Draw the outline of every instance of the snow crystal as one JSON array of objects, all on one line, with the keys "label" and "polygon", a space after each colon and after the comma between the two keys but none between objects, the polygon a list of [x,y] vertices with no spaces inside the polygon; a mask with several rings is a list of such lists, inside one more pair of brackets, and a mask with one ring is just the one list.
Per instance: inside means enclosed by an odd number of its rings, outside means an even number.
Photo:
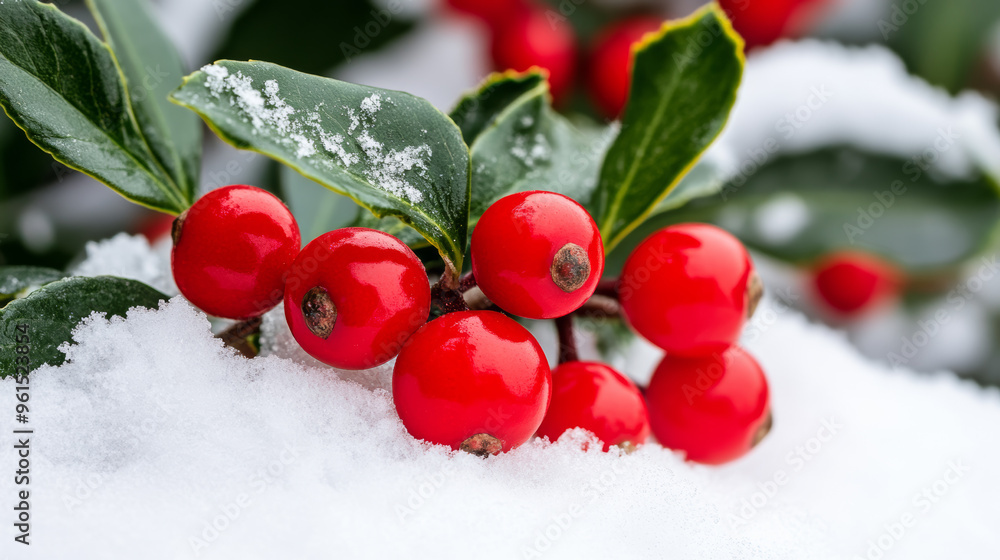
[{"label": "snow crystal", "polygon": [[362,100],[360,107],[362,112],[374,118],[375,113],[381,108],[381,96],[376,93]]},{"label": "snow crystal", "polygon": [[357,140],[368,159],[369,164],[365,172],[366,177],[374,184],[380,188],[398,197],[404,198],[415,204],[423,201],[423,193],[405,180],[405,173],[415,169],[421,175],[426,177],[427,167],[423,158],[432,156],[432,150],[428,145],[416,146],[408,146],[401,150],[385,150],[383,144],[374,139],[366,128],[358,135]]},{"label": "snow crystal", "polygon": [[[986,558],[1000,547],[1000,536],[991,527],[1000,488],[995,472],[1000,462],[1000,393],[957,380],[953,375],[918,376],[902,369],[893,373],[858,356],[841,335],[809,323],[791,309],[766,297],[744,342],[769,374],[775,418],[774,431],[746,458],[718,469],[692,465],[653,443],[630,455],[581,450],[582,433],[569,433],[556,444],[535,441],[507,454],[485,460],[413,441],[396,417],[390,394],[337,378],[339,373],[298,358],[275,309],[265,322],[267,356],[247,361],[219,343],[204,316],[178,297],[157,310],[132,310],[127,319],[91,317],[76,330],[65,366],[42,368],[32,375],[32,428],[42,444],[32,448],[32,547],[20,551],[24,558],[415,558],[468,558],[470,535],[489,534],[489,546],[475,545],[475,556],[486,558],[886,558]],[[660,353],[641,342],[627,355],[626,372],[646,376]],[[0,495],[14,496],[13,477],[0,477]],[[370,376],[368,386],[386,387],[386,369]],[[15,449],[5,444],[0,462],[15,465]],[[14,382],[0,380],[0,393],[14,398]],[[138,259],[126,277],[145,271],[144,259]],[[127,252],[127,238],[114,239]],[[15,427],[9,415],[1,428]]]},{"label": "snow crystal", "polygon": [[530,141],[524,136],[516,136],[514,145],[511,149],[511,154],[521,161],[528,168],[534,167],[537,163],[548,161],[551,154],[551,149],[547,139],[543,134],[537,133]]}]

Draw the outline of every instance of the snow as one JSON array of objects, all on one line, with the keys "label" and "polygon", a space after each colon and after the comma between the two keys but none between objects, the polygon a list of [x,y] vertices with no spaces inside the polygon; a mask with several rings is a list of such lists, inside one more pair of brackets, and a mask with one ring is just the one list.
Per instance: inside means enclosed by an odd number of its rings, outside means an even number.
[{"label": "snow", "polygon": [[1000,114],[995,103],[972,91],[954,97],[907,73],[901,59],[882,46],[850,47],[830,42],[807,40],[798,42],[786,42],[752,53],[748,58],[743,82],[727,128],[705,156],[724,165],[735,178],[739,172],[758,168],[778,154],[806,152],[828,146],[845,144],[875,153],[929,161],[935,171],[950,177],[967,177],[981,168],[1000,178],[1000,132],[996,127]]},{"label": "snow", "polygon": [[[270,355],[252,360],[240,357],[213,338],[206,317],[178,297],[155,310],[132,310],[127,319],[91,317],[77,329],[65,366],[43,368],[32,374],[32,547],[17,550],[23,558],[469,558],[907,558],[989,558],[1000,546],[993,524],[1000,485],[995,473],[1000,463],[1000,393],[960,381],[952,374],[916,375],[903,368],[893,371],[860,357],[841,334],[813,324],[776,299],[765,299],[744,341],[769,374],[776,424],[770,436],[746,458],[719,469],[691,465],[653,443],[628,456],[580,450],[581,433],[566,436],[556,445],[535,441],[511,453],[485,460],[413,441],[396,418],[385,385],[388,369],[371,373],[364,386],[302,360],[282,330],[279,309],[268,314],[264,339]],[[120,237],[92,246],[78,269],[146,278],[166,273],[165,259],[133,238]],[[659,357],[648,345],[636,344],[621,365],[641,379]],[[14,496],[13,477],[0,477],[0,495]],[[0,381],[0,395],[13,404],[13,382]],[[14,449],[4,444],[0,464],[14,465]]]}]

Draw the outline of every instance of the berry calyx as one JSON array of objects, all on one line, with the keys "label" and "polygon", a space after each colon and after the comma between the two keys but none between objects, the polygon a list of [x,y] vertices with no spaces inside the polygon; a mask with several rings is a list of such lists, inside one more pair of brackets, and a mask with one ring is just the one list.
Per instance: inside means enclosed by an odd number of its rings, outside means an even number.
[{"label": "berry calyx", "polygon": [[511,194],[501,199],[488,208],[476,225],[471,238],[472,269],[478,285],[487,298],[504,310],[515,315],[536,319],[561,317],[576,310],[592,296],[604,269],[603,244],[597,226],[584,208],[564,195],[541,190]]},{"label": "berry calyx", "polygon": [[604,444],[605,452],[613,445],[629,448],[643,444],[650,433],[648,416],[643,396],[633,382],[609,366],[594,362],[571,361],[560,365],[552,371],[553,387],[552,399],[545,417],[536,435],[555,441],[567,430],[579,427],[594,433]]},{"label": "berry calyx", "polygon": [[770,430],[772,421],[767,379],[756,361],[740,347],[733,347],[720,354],[700,358],[665,357],[655,371],[645,394],[652,432],[663,446],[684,452],[688,460],[709,464],[721,464],[741,457],[761,441]]},{"label": "berry calyx", "polygon": [[873,309],[897,296],[903,283],[903,275],[896,267],[874,255],[858,251],[840,251],[826,256],[815,266],[813,280],[814,287],[821,300],[834,312],[847,316],[856,316]]},{"label": "berry calyx", "polygon": [[747,250],[734,236],[718,228],[707,224],[681,224],[664,228],[648,237],[635,248],[626,261],[618,287],[622,309],[629,324],[643,337],[671,354],[697,356],[721,352],[736,342],[747,319],[753,312],[762,294],[762,288]]},{"label": "berry calyx", "polygon": [[173,243],[171,267],[178,289],[192,304],[213,316],[239,320],[259,316],[281,302],[284,289],[284,277],[301,246],[300,232],[292,214],[278,198],[264,190],[246,185],[232,185],[208,192],[175,220],[172,231]]},{"label": "berry calyx", "polygon": [[596,105],[607,118],[618,118],[627,104],[633,65],[632,47],[648,33],[658,30],[662,24],[660,19],[650,16],[638,16],[614,23],[599,34],[591,53],[588,78],[588,87],[591,97]]},{"label": "berry calyx", "polygon": [[500,71],[508,69],[523,72],[537,66],[547,71],[552,96],[558,103],[568,94],[573,81],[576,61],[576,38],[572,27],[562,18],[549,18],[546,8],[532,7],[530,9],[520,10],[503,21],[494,30],[491,40],[491,55],[496,69]]},{"label": "berry calyx", "polygon": [[552,383],[550,369],[540,346],[531,334],[515,321],[499,313],[488,311],[461,311],[447,314],[426,324],[409,338],[399,355],[393,370],[392,392],[397,412],[407,430],[416,438],[485,456],[509,450],[528,441],[542,422],[551,397]]},{"label": "berry calyx", "polygon": [[308,244],[293,262],[287,279],[284,300],[286,321],[295,339],[308,354],[329,365],[343,369],[368,369],[386,362],[396,356],[406,339],[428,319],[430,305],[430,285],[424,266],[410,248],[390,234],[367,228],[345,228],[323,234]]}]

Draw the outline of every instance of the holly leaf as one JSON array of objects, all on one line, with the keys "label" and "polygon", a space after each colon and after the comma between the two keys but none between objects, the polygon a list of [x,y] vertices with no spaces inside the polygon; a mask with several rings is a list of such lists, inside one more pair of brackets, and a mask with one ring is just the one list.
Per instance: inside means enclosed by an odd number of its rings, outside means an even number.
[{"label": "holly leaf", "polygon": [[[160,301],[167,300],[167,296],[138,281],[108,276],[94,277],[74,277],[50,283],[23,298],[12,301],[0,311],[0,378],[17,372],[17,366],[24,366],[17,359],[27,356],[30,360],[26,367],[31,371],[44,364],[59,365],[65,361],[65,355],[58,349],[61,344],[71,341],[73,330],[80,321],[96,311],[108,315],[124,317],[129,309],[134,307],[157,308]],[[19,346],[27,351],[18,351]]]},{"label": "holly leaf", "polygon": [[65,275],[61,271],[48,268],[29,266],[0,266],[0,308],[4,307],[11,301],[25,295],[29,292],[54,281],[62,279]]},{"label": "holly leaf", "polygon": [[472,191],[470,213],[472,225],[496,200],[513,193],[534,190],[557,191],[587,206],[596,187],[598,171],[606,150],[617,130],[613,127],[594,127],[590,130],[577,127],[552,109],[548,83],[538,72],[520,74],[509,72],[491,76],[477,92],[462,99],[452,114],[469,142],[472,161]]},{"label": "holly leaf", "polygon": [[685,19],[666,23],[659,32],[647,36],[634,50],[634,68],[629,101],[624,114],[621,132],[611,147],[603,163],[594,203],[595,217],[609,252],[640,224],[673,189],[722,130],[735,100],[744,65],[743,42],[719,7],[712,4]]},{"label": "holly leaf", "polygon": [[286,164],[308,178],[340,194],[344,194],[379,217],[394,216],[423,235],[455,270],[461,270],[467,239],[469,200],[469,154],[458,126],[427,101],[409,94],[358,85],[306,74],[264,62],[221,61],[187,77],[171,99],[197,112],[220,137],[238,148],[254,150]]},{"label": "holly leaf", "polygon": [[60,162],[100,180],[130,200],[154,209],[176,214],[191,206],[191,192],[170,176],[153,155],[149,140],[136,122],[122,75],[108,46],[101,42],[80,22],[64,14],[52,5],[30,0],[0,2],[0,106],[29,139]]},{"label": "holly leaf", "polygon": [[993,183],[984,176],[968,180],[947,180],[925,172],[916,165],[902,159],[865,153],[853,148],[829,148],[809,154],[783,157],[764,167],[742,185],[726,185],[725,195],[697,199],[683,208],[658,214],[633,232],[608,259],[611,271],[620,266],[630,247],[640,242],[646,235],[669,224],[694,221],[714,223],[734,233],[751,248],[786,262],[805,265],[831,252],[842,249],[855,249],[878,254],[904,268],[913,277],[935,278],[949,275],[961,265],[987,250],[1000,225],[1000,197]]},{"label": "holly leaf", "polygon": [[168,96],[181,82],[186,73],[177,50],[154,21],[146,5],[146,0],[87,0],[87,4],[125,77],[129,99],[139,126],[160,166],[168,172],[188,200],[195,198],[199,181],[202,144],[201,124],[195,115],[169,102]]},{"label": "holly leaf", "polygon": [[[280,166],[279,174],[282,197],[295,217],[301,231],[303,242],[306,243],[327,232],[351,225],[362,216],[367,216],[374,220],[378,220],[368,212],[359,212],[360,208],[349,198],[335,193],[298,173],[288,166]],[[418,238],[426,243],[420,235],[414,232]]]}]

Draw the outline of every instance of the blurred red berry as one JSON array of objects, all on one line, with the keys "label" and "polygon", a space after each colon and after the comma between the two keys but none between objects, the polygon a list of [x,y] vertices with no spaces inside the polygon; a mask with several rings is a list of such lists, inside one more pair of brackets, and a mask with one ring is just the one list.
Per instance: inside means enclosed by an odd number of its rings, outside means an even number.
[{"label": "blurred red berry", "polygon": [[834,311],[847,316],[855,316],[871,309],[897,296],[903,283],[903,274],[891,264],[873,255],[858,251],[842,251],[828,255],[817,264],[814,270],[814,286],[821,300]]},{"label": "blurred red berry", "polygon": [[719,0],[719,4],[732,21],[734,27],[746,41],[747,48],[768,45],[783,37],[793,36],[801,32],[819,14],[819,8],[828,0]]},{"label": "blurred red berry", "polygon": [[445,4],[455,12],[475,17],[493,26],[500,24],[513,15],[525,10],[528,5],[527,0],[445,0]]},{"label": "blurred red berry", "polygon": [[650,16],[640,16],[617,22],[607,27],[598,35],[590,56],[589,73],[587,77],[589,92],[598,109],[608,118],[617,118],[622,112],[628,100],[633,62],[632,57],[632,46],[639,41],[648,33],[658,30],[662,25],[662,21],[658,18]]},{"label": "blurred red berry", "polygon": [[540,7],[518,12],[495,28],[491,43],[491,53],[495,68],[500,71],[506,70],[525,71],[537,66],[548,71],[551,90],[554,99],[560,101],[569,93],[573,81],[576,58],[576,42],[574,30],[566,20],[556,12]]}]

